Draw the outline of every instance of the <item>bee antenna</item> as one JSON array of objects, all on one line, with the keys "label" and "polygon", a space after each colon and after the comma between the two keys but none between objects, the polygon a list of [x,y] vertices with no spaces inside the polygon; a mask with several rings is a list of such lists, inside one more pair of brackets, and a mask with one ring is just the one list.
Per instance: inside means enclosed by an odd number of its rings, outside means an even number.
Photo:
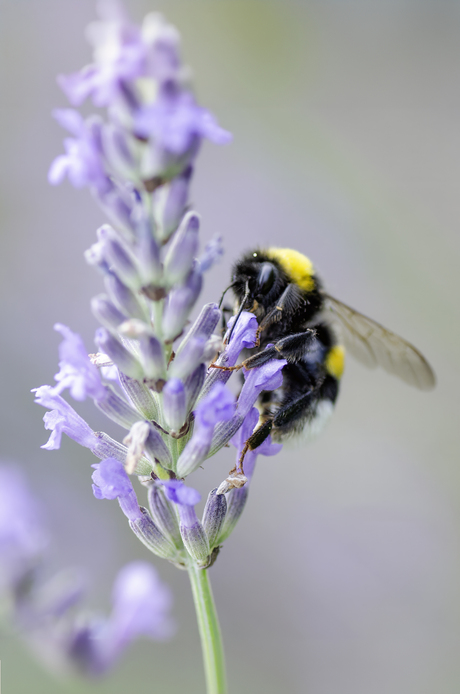
[{"label": "bee antenna", "polygon": [[250,292],[249,289],[249,284],[247,280],[246,283],[246,288],[244,297],[231,329],[230,332],[228,339],[227,344],[229,344],[234,330],[241,315],[244,309],[246,301],[248,297]]},{"label": "bee antenna", "polygon": [[220,310],[225,295],[229,289],[233,288],[234,284],[235,283],[232,283],[226,288],[222,294],[218,305],[218,306]]}]

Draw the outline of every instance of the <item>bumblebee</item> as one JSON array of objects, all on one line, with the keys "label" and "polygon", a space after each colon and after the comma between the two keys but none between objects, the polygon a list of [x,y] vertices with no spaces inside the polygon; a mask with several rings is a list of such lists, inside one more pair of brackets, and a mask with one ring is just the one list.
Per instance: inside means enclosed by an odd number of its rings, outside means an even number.
[{"label": "bumblebee", "polygon": [[297,437],[307,440],[318,433],[331,414],[339,392],[339,384],[344,369],[345,349],[368,367],[380,366],[409,384],[423,390],[429,390],[435,386],[435,376],[429,364],[418,350],[405,340],[326,293],[311,261],[297,250],[271,247],[247,252],[233,267],[231,288],[236,298],[236,317],[232,328],[243,310],[251,312],[256,316],[259,325],[257,346],[238,368],[253,368],[273,359],[284,359],[288,362],[283,368],[283,385],[274,391],[261,393],[257,404],[261,415],[258,427],[246,443],[241,459],[241,464],[247,450],[256,449],[270,433],[274,441],[281,442]]}]

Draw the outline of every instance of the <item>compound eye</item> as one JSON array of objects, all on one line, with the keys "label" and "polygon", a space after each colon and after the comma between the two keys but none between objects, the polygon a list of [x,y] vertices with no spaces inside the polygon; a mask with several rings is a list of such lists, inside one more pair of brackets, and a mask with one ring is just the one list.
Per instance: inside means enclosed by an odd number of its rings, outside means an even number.
[{"label": "compound eye", "polygon": [[264,262],[261,266],[258,276],[257,285],[257,289],[260,294],[267,294],[270,290],[275,282],[276,276],[276,270],[273,264],[268,262]]}]

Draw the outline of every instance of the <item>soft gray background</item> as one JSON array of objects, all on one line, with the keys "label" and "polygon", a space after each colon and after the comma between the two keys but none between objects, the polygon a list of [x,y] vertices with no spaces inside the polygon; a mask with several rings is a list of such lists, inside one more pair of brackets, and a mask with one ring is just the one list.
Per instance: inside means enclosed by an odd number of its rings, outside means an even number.
[{"label": "soft gray background", "polygon": [[[230,148],[204,147],[193,188],[193,201],[202,215],[204,239],[223,232],[227,251],[224,262],[212,272],[202,300],[215,300],[227,282],[231,261],[251,244],[275,243],[295,247],[312,257],[333,294],[408,338],[426,354],[438,374],[438,387],[432,394],[419,393],[385,374],[348,362],[335,418],[323,436],[307,448],[260,461],[245,514],[211,572],[226,645],[231,693],[388,694],[457,694],[460,686],[460,467],[458,457],[459,330],[458,287],[460,196],[460,5],[456,2],[283,2],[224,0],[150,3],[134,0],[127,3],[137,21],[148,9],[160,9],[182,30],[185,60],[193,66],[200,98],[235,135]],[[29,388],[51,381],[56,370],[58,337],[51,326],[61,320],[83,334],[90,351],[96,325],[87,308],[91,297],[102,289],[99,279],[82,258],[103,218],[86,191],[49,187],[45,177],[51,159],[61,151],[62,132],[50,117],[51,108],[66,104],[55,83],[55,73],[73,71],[90,60],[82,30],[95,14],[90,0],[0,0],[1,223],[1,457],[22,464],[45,505],[55,540],[50,566],[85,565],[94,583],[89,604],[106,610],[112,581],[123,562],[148,555],[131,535],[116,504],[94,500],[89,483],[91,455],[67,439],[58,453],[39,450],[48,437],[42,426],[43,409],[33,406]],[[172,644],[138,643],[112,676],[101,683],[62,682],[43,671],[20,642],[5,635],[0,640],[3,680],[6,693],[107,692],[143,691],[200,694],[204,689],[200,650],[186,575],[155,559],[162,577],[173,587],[179,632]],[[203,493],[221,481],[233,460],[230,450],[192,478]],[[90,403],[78,408],[95,429],[108,427]]]}]

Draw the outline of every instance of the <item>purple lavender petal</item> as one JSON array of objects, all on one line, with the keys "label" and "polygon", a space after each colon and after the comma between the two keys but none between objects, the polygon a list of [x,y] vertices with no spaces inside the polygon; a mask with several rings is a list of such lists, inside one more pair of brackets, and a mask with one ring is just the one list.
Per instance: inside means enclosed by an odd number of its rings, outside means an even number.
[{"label": "purple lavender petal", "polygon": [[243,423],[260,394],[263,390],[273,390],[281,386],[283,378],[282,373],[282,368],[286,365],[287,361],[282,359],[274,359],[259,367],[244,371],[246,379],[238,399],[236,411],[231,420],[216,425],[214,435],[210,450],[210,455],[213,455],[235,435]]},{"label": "purple lavender petal", "polygon": [[145,106],[136,114],[134,127],[137,135],[146,138],[151,138],[174,156],[178,158],[183,156],[192,149],[196,140],[205,137],[218,144],[225,144],[231,141],[232,137],[230,133],[220,128],[212,115],[205,109],[197,105],[192,93],[181,89],[174,81],[168,81],[163,86],[154,105]]},{"label": "purple lavender petal", "polygon": [[59,346],[60,370],[54,377],[58,383],[54,390],[56,394],[60,394],[65,388],[69,388],[70,393],[75,400],[83,401],[88,396],[96,400],[103,400],[106,395],[106,390],[103,384],[97,367],[92,364],[89,358],[82,339],[78,334],[73,332],[66,326],[62,324],[55,324],[54,329],[62,334],[64,339]]},{"label": "purple lavender petal", "polygon": [[[244,445],[247,440],[252,434],[258,423],[259,419],[259,413],[257,408],[253,407],[245,418],[241,427],[235,435],[228,441],[237,449],[236,462],[238,464]],[[271,456],[275,455],[282,449],[282,444],[275,444],[271,443],[271,437],[269,436],[257,449],[247,452],[244,459],[244,469],[245,475],[250,481],[254,471],[256,459],[258,455]]]},{"label": "purple lavender petal", "polygon": [[195,425],[192,437],[185,447],[177,462],[177,475],[183,478],[195,471],[207,457],[212,444],[214,429],[217,423],[230,420],[235,413],[235,398],[223,383],[216,383],[208,395],[203,398],[195,410]]},{"label": "purple lavender petal", "polygon": [[53,112],[58,121],[71,130],[77,136],[74,138],[68,138],[64,140],[65,155],[60,155],[52,164],[48,176],[49,182],[54,185],[60,183],[66,175],[74,187],[78,188],[89,186],[95,189],[101,194],[107,193],[113,186],[105,172],[102,157],[100,138],[101,121],[96,117],[91,117],[85,122],[77,112],[68,110],[57,110]]},{"label": "purple lavender petal", "polygon": [[64,433],[78,443],[92,450],[96,443],[95,435],[89,426],[61,396],[55,393],[55,389],[46,385],[32,390],[35,394],[35,402],[43,406],[52,410],[44,415],[45,428],[52,431],[49,441],[41,447],[47,450],[57,450],[60,446],[62,433]]},{"label": "purple lavender petal", "polygon": [[96,498],[101,499],[118,499],[121,509],[130,521],[142,518],[142,514],[131,482],[124,468],[123,464],[113,458],[107,458],[96,464],[91,466],[96,470],[92,475],[93,483],[93,492]]},{"label": "purple lavender petal", "polygon": [[244,370],[245,381],[238,400],[238,409],[240,413],[246,415],[252,407],[260,393],[264,390],[274,390],[282,385],[283,378],[282,373],[282,369],[288,362],[283,359],[274,359],[259,367],[248,370]]},{"label": "purple lavender petal", "polygon": [[134,130],[137,136],[149,141],[144,167],[146,177],[158,176],[168,180],[181,173],[192,163],[199,150],[203,136],[219,144],[223,144],[230,141],[231,135],[220,128],[210,113],[197,105],[192,93],[187,91],[174,80],[168,80],[161,85],[155,103],[140,107],[134,117]]},{"label": "purple lavender petal", "polygon": [[161,483],[164,485],[166,495],[169,500],[180,505],[193,506],[199,502],[201,498],[201,496],[198,491],[193,488],[186,486],[181,480],[169,480]]},{"label": "purple lavender petal", "polygon": [[201,400],[195,411],[195,418],[197,423],[202,427],[213,428],[218,422],[227,421],[233,416],[235,409],[235,398],[231,392],[223,383],[217,383],[205,398]]},{"label": "purple lavender petal", "polygon": [[[225,348],[216,361],[216,364],[220,366],[232,366],[236,365],[240,354],[243,349],[255,347],[256,341],[256,332],[258,328],[258,323],[256,317],[251,313],[244,311],[240,316],[232,335],[230,343],[225,345]],[[214,368],[210,368],[208,372],[201,396],[205,397],[215,383],[220,382],[225,384],[231,377],[232,372]],[[232,317],[228,323],[228,330],[226,334],[227,341],[236,318]]]},{"label": "purple lavender petal", "polygon": [[[222,356],[226,366],[231,366],[235,365],[242,350],[254,347],[256,343],[256,334],[258,327],[258,323],[256,317],[251,312],[243,311],[239,318],[231,337],[230,343],[228,343]],[[236,319],[234,315],[228,322],[228,330],[225,339],[229,339],[231,330]]]},{"label": "purple lavender petal", "polygon": [[206,245],[202,256],[199,258],[200,268],[202,272],[207,272],[215,264],[219,262],[224,253],[223,242],[222,236],[218,235],[210,240]]}]

